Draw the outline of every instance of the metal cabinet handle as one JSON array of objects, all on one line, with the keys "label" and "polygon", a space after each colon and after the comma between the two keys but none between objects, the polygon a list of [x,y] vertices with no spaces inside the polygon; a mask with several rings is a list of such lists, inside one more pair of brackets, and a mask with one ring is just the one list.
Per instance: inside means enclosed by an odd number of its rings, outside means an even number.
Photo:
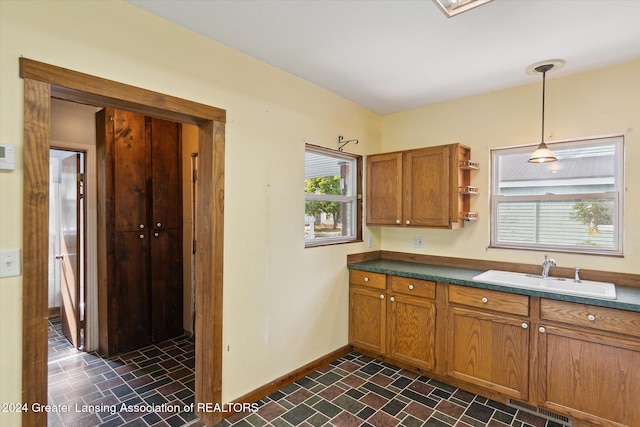
[{"label": "metal cabinet handle", "polygon": [[395,301],[395,298],[394,297],[390,297],[390,301],[393,302]]},{"label": "metal cabinet handle", "polygon": [[402,222],[398,219],[394,222],[396,222],[396,224],[400,224]]},{"label": "metal cabinet handle", "polygon": [[139,227],[140,229],[144,229],[145,228],[144,224],[140,224]]},{"label": "metal cabinet handle", "polygon": [[156,225],[159,229],[162,225],[159,221]]},{"label": "metal cabinet handle", "polygon": [[139,237],[140,239],[144,239],[145,235],[144,237],[144,234],[140,234]]},{"label": "metal cabinet handle", "polygon": [[411,221],[410,223],[410,220],[406,220],[405,223],[408,225],[410,225]]},{"label": "metal cabinet handle", "polygon": [[522,324],[521,325],[523,329],[528,329],[528,324],[526,322],[522,322]]},{"label": "metal cabinet handle", "polygon": [[384,294],[381,294],[380,297],[380,299],[384,299],[385,298]]},{"label": "metal cabinet handle", "polygon": [[364,282],[368,282],[369,280],[369,278],[368,277],[364,277],[363,281],[364,279]]},{"label": "metal cabinet handle", "polygon": [[487,304],[488,303],[488,299],[485,297],[484,296],[481,300],[481,301],[483,304]]},{"label": "metal cabinet handle", "polygon": [[539,328],[539,332],[541,333],[545,333],[546,331],[545,327],[541,326]]},{"label": "metal cabinet handle", "polygon": [[154,234],[155,237],[158,237],[159,235],[158,231],[157,233],[156,231]]},{"label": "metal cabinet handle", "polygon": [[589,314],[587,317],[587,319],[591,322],[595,322],[596,318],[595,315]]},{"label": "metal cabinet handle", "polygon": [[409,283],[408,288],[409,290],[413,290],[414,289],[414,285],[410,284]]}]

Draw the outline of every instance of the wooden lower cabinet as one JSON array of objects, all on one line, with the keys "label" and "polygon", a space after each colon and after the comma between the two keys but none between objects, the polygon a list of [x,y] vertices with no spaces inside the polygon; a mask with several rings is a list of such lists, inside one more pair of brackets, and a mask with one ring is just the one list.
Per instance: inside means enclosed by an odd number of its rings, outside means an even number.
[{"label": "wooden lower cabinet", "polygon": [[355,286],[351,286],[350,290],[349,333],[349,340],[350,344],[358,348],[371,351],[380,354],[384,354],[385,350],[386,332],[386,296],[384,291]]},{"label": "wooden lower cabinet", "polygon": [[448,376],[524,401],[528,400],[529,380],[529,358],[530,352],[529,325],[528,321],[504,315],[456,307],[449,309],[448,328],[449,345],[448,350]]},{"label": "wooden lower cabinet", "polygon": [[439,283],[436,290],[435,283],[376,273],[358,272],[350,276],[349,341],[354,347],[415,370],[463,388],[467,383],[471,390],[493,397],[507,397],[575,419],[577,424],[609,427],[640,426],[640,313],[622,310],[450,284]]},{"label": "wooden lower cabinet", "polygon": [[640,426],[640,406],[638,402],[640,389],[640,313],[553,300],[541,299],[541,322],[538,330],[539,388],[539,405],[594,425],[611,426]]},{"label": "wooden lower cabinet", "polygon": [[389,345],[388,354],[392,358],[426,370],[433,370],[435,366],[435,335],[436,313],[434,301],[397,294],[389,296]]},{"label": "wooden lower cabinet", "polygon": [[369,351],[422,369],[433,370],[435,365],[435,335],[436,313],[434,299],[423,297],[435,295],[435,283],[431,282],[403,278],[398,280],[381,274],[353,271],[350,276],[349,342],[356,348]]},{"label": "wooden lower cabinet", "polygon": [[572,417],[592,422],[596,425],[611,425],[632,426],[640,424],[640,407],[639,403],[640,389],[640,343],[631,341],[554,326],[542,326],[539,335],[539,349],[540,365],[539,370],[540,404],[554,411],[568,414]]}]

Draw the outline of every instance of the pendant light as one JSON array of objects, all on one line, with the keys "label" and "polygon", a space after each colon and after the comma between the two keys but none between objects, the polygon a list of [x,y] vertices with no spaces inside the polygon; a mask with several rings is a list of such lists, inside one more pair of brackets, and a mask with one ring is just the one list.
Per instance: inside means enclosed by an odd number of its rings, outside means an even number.
[{"label": "pendant light", "polygon": [[564,64],[564,60],[555,60],[548,60],[533,64],[526,69],[527,73],[531,74],[542,73],[543,79],[542,104],[542,127],[541,142],[528,161],[531,163],[542,163],[553,162],[557,160],[554,154],[547,146],[544,142],[545,101],[545,97],[546,73],[552,70],[560,69]]}]

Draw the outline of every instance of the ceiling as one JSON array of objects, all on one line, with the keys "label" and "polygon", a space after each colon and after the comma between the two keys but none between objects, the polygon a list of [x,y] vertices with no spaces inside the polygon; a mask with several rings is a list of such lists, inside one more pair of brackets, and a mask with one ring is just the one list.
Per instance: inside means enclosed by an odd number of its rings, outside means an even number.
[{"label": "ceiling", "polygon": [[132,4],[278,68],[312,82],[379,114],[388,114],[471,95],[537,82],[542,79],[525,73],[525,67],[542,60],[559,58],[567,61],[564,67],[547,75],[547,79],[640,58],[640,0],[496,0],[448,19],[431,0],[234,0],[127,0]]}]

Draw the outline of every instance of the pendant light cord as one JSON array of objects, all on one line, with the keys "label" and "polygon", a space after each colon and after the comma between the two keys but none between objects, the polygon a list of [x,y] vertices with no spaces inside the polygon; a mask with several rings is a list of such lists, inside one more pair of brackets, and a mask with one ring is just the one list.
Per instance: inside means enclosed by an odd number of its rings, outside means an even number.
[{"label": "pendant light cord", "polygon": [[542,129],[541,144],[546,147],[546,145],[544,142],[545,107],[546,80],[546,72],[554,68],[554,64],[545,64],[535,68],[535,71],[542,72],[543,78],[543,82],[542,105]]}]

